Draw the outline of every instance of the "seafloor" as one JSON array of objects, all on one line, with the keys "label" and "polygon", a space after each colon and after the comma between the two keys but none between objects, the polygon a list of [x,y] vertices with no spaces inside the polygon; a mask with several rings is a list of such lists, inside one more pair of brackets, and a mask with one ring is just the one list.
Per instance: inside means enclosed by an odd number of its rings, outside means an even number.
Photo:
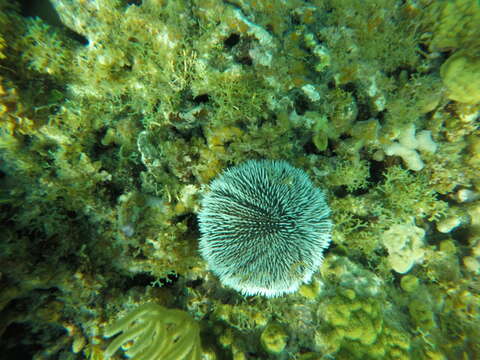
[{"label": "seafloor", "polygon": [[[477,0],[55,0],[0,1],[0,359],[122,359],[276,359],[480,359],[480,6]],[[307,172],[314,184],[326,192],[334,225],[331,244],[313,281],[292,294],[270,299],[259,296],[246,297],[220,284],[198,252],[199,229],[196,215],[209,182],[225,169],[249,159],[282,159]]]}]

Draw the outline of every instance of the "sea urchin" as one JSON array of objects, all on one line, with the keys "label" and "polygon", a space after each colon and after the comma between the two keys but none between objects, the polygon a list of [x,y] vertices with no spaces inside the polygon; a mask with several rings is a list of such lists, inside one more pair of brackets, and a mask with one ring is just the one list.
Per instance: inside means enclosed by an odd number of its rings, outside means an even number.
[{"label": "sea urchin", "polygon": [[323,192],[312,184],[305,172],[283,161],[263,160],[251,160],[226,170],[210,184],[210,190],[202,200],[202,208],[198,216],[201,235],[200,242],[200,251],[210,268],[220,279],[223,284],[239,291],[245,295],[260,295],[272,297],[296,291],[301,284],[309,281],[322,262],[324,249],[330,244],[332,224],[329,218],[330,211]]}]

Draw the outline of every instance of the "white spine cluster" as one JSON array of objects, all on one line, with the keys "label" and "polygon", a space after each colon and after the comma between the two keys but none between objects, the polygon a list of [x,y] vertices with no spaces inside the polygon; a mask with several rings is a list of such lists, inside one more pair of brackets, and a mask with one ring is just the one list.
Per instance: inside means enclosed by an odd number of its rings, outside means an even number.
[{"label": "white spine cluster", "polygon": [[202,209],[199,214],[200,237],[200,252],[212,271],[219,277],[222,283],[246,295],[262,295],[268,297],[273,297],[296,291],[302,283],[309,282],[313,274],[317,271],[323,260],[323,251],[330,244],[332,223],[329,219],[330,211],[323,192],[312,184],[306,173],[282,161],[259,161],[251,160],[229,169],[211,183],[209,192],[202,201]]}]

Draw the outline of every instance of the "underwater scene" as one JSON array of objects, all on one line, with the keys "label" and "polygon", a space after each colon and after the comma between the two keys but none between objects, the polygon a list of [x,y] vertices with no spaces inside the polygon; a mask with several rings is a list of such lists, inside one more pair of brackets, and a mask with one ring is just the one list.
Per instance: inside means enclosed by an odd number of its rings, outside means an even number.
[{"label": "underwater scene", "polygon": [[355,359],[480,360],[480,0],[0,0],[0,360],[109,360],[350,360]]}]

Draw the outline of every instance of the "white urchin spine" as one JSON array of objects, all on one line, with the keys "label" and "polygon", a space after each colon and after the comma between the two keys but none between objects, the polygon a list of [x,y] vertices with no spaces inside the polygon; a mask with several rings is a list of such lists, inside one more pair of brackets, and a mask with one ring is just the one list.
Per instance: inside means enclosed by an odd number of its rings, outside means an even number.
[{"label": "white urchin spine", "polygon": [[330,244],[332,224],[329,219],[330,211],[323,192],[314,186],[305,172],[290,165],[286,161],[250,160],[238,166],[228,169],[211,183],[210,190],[203,200],[199,218],[201,236],[200,243],[200,251],[210,268],[220,279],[222,283],[246,295],[261,295],[272,297],[296,291],[301,284],[309,281],[323,261],[323,251]]}]

